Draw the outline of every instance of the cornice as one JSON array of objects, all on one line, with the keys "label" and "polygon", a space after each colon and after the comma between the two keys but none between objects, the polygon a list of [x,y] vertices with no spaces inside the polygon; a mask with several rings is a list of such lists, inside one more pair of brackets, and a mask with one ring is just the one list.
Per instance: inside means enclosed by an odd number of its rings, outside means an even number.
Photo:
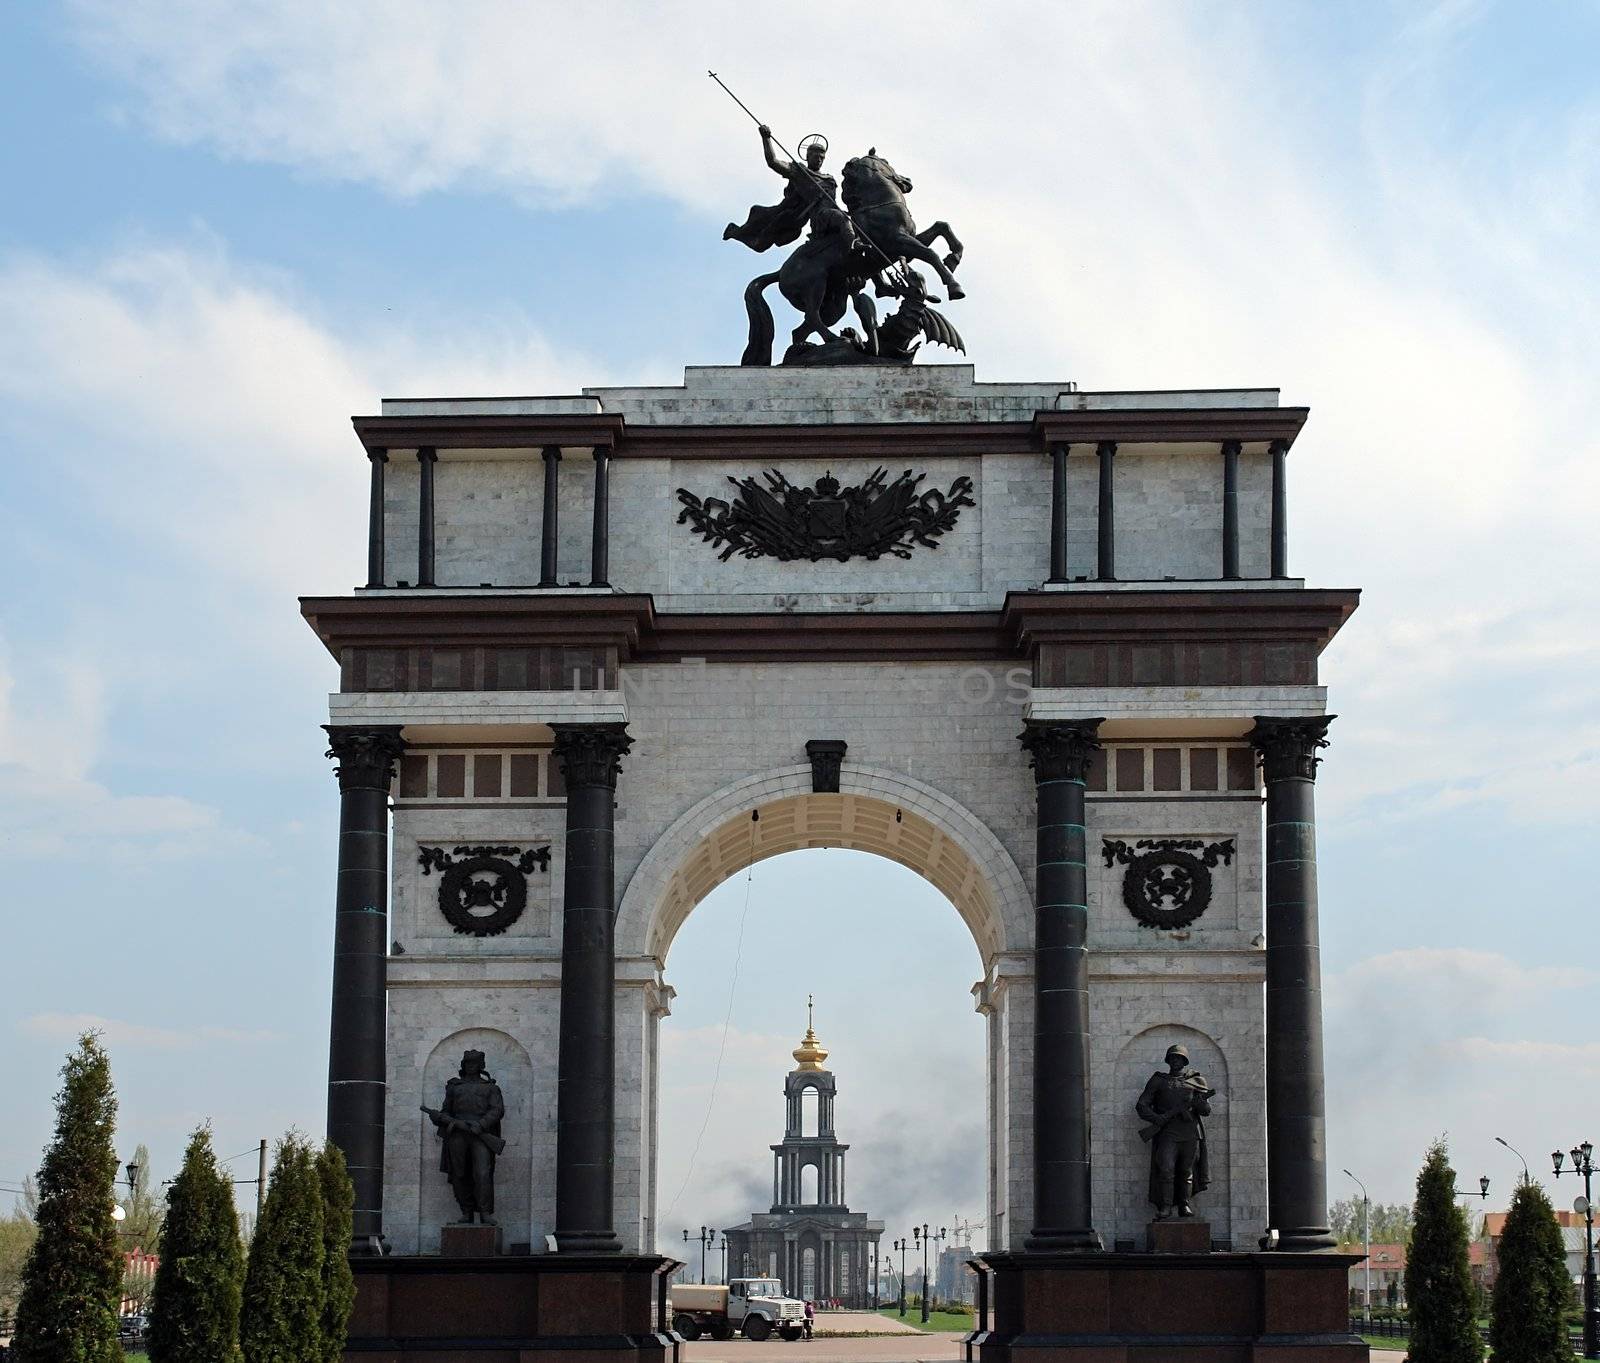
[{"label": "cornice", "polygon": [[450,451],[600,447],[616,458],[729,459],[768,460],[805,457],[918,458],[1042,452],[1055,442],[1076,445],[1110,441],[1122,446],[1216,442],[1294,442],[1307,418],[1308,408],[1141,408],[1036,411],[1031,421],[971,421],[703,424],[631,424],[619,413],[544,415],[461,414],[352,417],[353,428],[365,451],[428,448]]}]

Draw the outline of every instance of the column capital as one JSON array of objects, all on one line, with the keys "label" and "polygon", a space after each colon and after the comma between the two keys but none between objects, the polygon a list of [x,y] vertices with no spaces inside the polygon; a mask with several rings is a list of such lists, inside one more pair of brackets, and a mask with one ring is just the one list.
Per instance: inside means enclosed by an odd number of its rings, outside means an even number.
[{"label": "column capital", "polygon": [[1086,780],[1093,754],[1102,747],[1096,734],[1103,718],[1071,720],[1028,720],[1018,739],[1029,755],[1036,782],[1060,779]]},{"label": "column capital", "polygon": [[368,447],[366,451],[369,460],[375,463],[386,463],[388,460],[388,452],[386,448],[378,447]]},{"label": "column capital", "polygon": [[615,790],[621,770],[621,758],[631,750],[633,740],[624,723],[581,724],[573,723],[555,723],[550,725],[554,735],[554,752],[568,786],[602,786]]},{"label": "column capital", "polygon": [[394,776],[394,764],[408,746],[401,736],[402,726],[376,726],[364,727],[324,725],[330,745],[325,755],[336,760],[335,773],[342,791],[366,788],[387,792]]},{"label": "column capital", "polygon": [[1326,733],[1335,715],[1297,717],[1255,717],[1254,728],[1245,736],[1259,756],[1267,782],[1294,778],[1314,780],[1318,763],[1317,750],[1329,746]]},{"label": "column capital", "polygon": [[1224,456],[1230,455],[1237,456],[1242,452],[1243,442],[1237,439],[1226,439],[1221,442],[1220,451]]},{"label": "column capital", "polygon": [[422,446],[417,449],[417,457],[420,462],[437,462],[438,457],[436,447]]},{"label": "column capital", "polygon": [[548,463],[561,461],[562,457],[561,447],[556,445],[544,445],[541,450],[542,458]]}]

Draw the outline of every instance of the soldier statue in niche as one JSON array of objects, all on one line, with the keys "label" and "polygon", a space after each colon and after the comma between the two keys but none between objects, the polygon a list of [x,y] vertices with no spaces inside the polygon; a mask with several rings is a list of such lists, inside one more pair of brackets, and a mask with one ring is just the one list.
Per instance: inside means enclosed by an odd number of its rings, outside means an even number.
[{"label": "soldier statue in niche", "polygon": [[1209,1100],[1217,1094],[1200,1075],[1188,1068],[1189,1056],[1183,1045],[1172,1045],[1164,1055],[1168,1070],[1151,1074],[1136,1104],[1137,1115],[1147,1124],[1138,1133],[1151,1146],[1149,1200],[1157,1208],[1156,1219],[1189,1218],[1195,1215],[1191,1199],[1209,1185],[1203,1118],[1211,1114]]},{"label": "soldier statue in niche", "polygon": [[470,1049],[463,1054],[458,1076],[448,1080],[444,1102],[438,1110],[424,1106],[420,1109],[431,1119],[442,1142],[440,1169],[446,1173],[461,1212],[461,1224],[493,1225],[495,1163],[506,1144],[499,1134],[505,1106],[501,1092],[487,1070],[484,1052]]}]

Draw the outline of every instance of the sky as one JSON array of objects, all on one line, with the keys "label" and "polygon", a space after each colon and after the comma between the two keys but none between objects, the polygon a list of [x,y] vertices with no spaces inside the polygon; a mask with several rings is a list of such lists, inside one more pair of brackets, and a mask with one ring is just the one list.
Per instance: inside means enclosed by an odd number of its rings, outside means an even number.
[{"label": "sky", "polygon": [[[121,1140],[170,1173],[195,1122],[210,1119],[223,1155],[322,1121],[337,796],[317,729],[336,674],[295,608],[297,595],[345,592],[364,574],[365,462],[346,422],[387,396],[575,391],[586,384],[678,382],[683,364],[736,362],[752,261],[720,229],[776,190],[748,120],[704,75],[712,67],[790,144],[819,129],[841,150],[875,145],[916,182],[915,211],[952,222],[967,245],[958,322],[981,380],[1075,380],[1084,389],[1274,386],[1313,413],[1291,459],[1291,568],[1315,586],[1361,586],[1364,604],[1323,659],[1336,721],[1318,789],[1333,1196],[1357,1173],[1378,1201],[1405,1199],[1428,1140],[1447,1131],[1464,1180],[1490,1173],[1501,1206],[1520,1167],[1492,1138],[1504,1135],[1535,1166],[1600,1129],[1592,879],[1600,769],[1595,582],[1600,562],[1595,250],[1600,213],[1600,5],[1585,3],[1033,3],[573,5],[75,0],[0,14],[0,449],[0,840],[8,884],[0,905],[0,1188],[36,1166],[62,1055],[84,1026],[103,1029],[122,1096]],[[664,1032],[663,1226],[727,1222],[759,1203],[808,990],[835,1060],[856,1205],[897,1222],[980,1215],[982,1029],[966,994],[979,965],[953,910],[908,872],[835,851],[765,864],[719,889],[689,920],[667,964],[680,998]],[[870,944],[817,977],[773,967],[800,937],[838,934],[863,896],[881,905]]]}]

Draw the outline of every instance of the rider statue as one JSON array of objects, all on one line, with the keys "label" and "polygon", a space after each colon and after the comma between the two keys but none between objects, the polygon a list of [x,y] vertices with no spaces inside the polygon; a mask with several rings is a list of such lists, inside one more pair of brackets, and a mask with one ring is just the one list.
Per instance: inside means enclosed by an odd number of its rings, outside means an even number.
[{"label": "rider statue", "polygon": [[834,177],[822,169],[829,143],[821,134],[810,134],[799,143],[804,165],[780,156],[769,127],[759,126],[764,157],[769,167],[788,182],[780,203],[772,207],[752,206],[743,224],[728,223],[723,235],[724,240],[737,240],[758,253],[793,242],[807,225],[819,251],[827,237],[843,237],[846,246],[853,237],[848,217],[837,204],[838,184]]}]

